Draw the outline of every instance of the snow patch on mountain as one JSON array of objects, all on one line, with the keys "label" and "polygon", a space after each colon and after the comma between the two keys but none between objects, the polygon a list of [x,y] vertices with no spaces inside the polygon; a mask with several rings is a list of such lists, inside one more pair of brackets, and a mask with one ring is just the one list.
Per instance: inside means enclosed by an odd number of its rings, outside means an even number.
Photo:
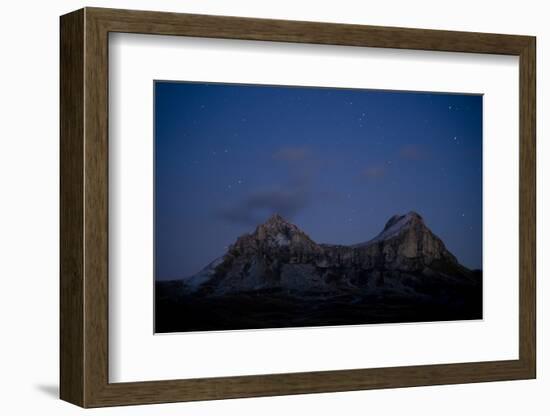
[{"label": "snow patch on mountain", "polygon": [[184,280],[184,282],[190,289],[195,290],[199,288],[202,284],[206,282],[214,275],[216,267],[220,265],[224,260],[224,256],[221,256],[213,261],[200,271],[196,274]]},{"label": "snow patch on mountain", "polygon": [[290,240],[284,235],[280,233],[278,233],[275,237],[275,239],[276,243],[280,246],[287,246],[290,244]]},{"label": "snow patch on mountain", "polygon": [[421,220],[421,217],[417,214],[413,212],[409,212],[409,213],[398,218],[393,217],[394,221],[390,220],[391,224],[386,228],[377,236],[370,242],[376,242],[386,240],[398,235],[411,224],[414,220]]},{"label": "snow patch on mountain", "polygon": [[357,244],[353,247],[364,247],[378,242],[385,241],[397,236],[407,229],[411,226],[413,222],[418,221],[423,222],[422,217],[418,214],[412,211],[405,215],[395,215],[389,219],[384,228],[383,231],[374,238],[364,243]]}]

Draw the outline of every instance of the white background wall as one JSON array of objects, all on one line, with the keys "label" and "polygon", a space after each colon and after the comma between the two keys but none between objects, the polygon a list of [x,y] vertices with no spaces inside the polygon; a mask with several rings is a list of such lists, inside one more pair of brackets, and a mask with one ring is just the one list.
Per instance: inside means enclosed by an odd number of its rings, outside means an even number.
[{"label": "white background wall", "polygon": [[286,414],[405,414],[414,415],[515,414],[546,415],[550,406],[550,361],[545,358],[546,333],[542,330],[549,311],[543,303],[549,296],[545,275],[550,264],[543,250],[550,236],[550,228],[543,214],[550,202],[543,188],[549,176],[550,151],[543,128],[546,102],[550,99],[545,63],[550,53],[550,30],[545,2],[532,0],[514,1],[478,1],[464,0],[457,2],[396,0],[383,2],[278,0],[274,1],[234,0],[224,2],[213,0],[169,0],[81,1],[55,0],[44,2],[21,1],[4,3],[0,20],[1,41],[0,86],[0,187],[2,198],[0,205],[0,316],[2,340],[0,344],[0,410],[7,415],[33,413],[67,415],[84,412],[78,408],[58,400],[58,173],[58,69],[58,16],[83,6],[96,6],[303,20],[537,35],[538,45],[538,251],[538,301],[539,359],[537,380],[330,394],[324,394],[91,410],[88,414],[198,415],[227,414],[273,415]]}]

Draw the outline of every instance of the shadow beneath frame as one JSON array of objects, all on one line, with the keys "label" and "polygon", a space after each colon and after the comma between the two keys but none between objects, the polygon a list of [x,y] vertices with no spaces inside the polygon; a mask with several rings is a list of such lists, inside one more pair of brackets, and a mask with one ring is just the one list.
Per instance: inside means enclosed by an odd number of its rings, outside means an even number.
[{"label": "shadow beneath frame", "polygon": [[37,384],[39,385],[35,385],[35,389],[51,398],[59,399],[59,386],[55,384]]}]

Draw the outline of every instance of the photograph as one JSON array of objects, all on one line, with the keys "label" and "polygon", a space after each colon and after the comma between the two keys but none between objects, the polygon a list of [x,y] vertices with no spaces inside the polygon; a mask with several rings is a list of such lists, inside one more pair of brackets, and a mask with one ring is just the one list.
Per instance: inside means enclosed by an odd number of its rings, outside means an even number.
[{"label": "photograph", "polygon": [[[537,102],[541,97],[540,66],[550,28],[541,7],[500,8],[496,24],[493,6],[460,7],[452,15],[437,7],[398,7],[384,3],[349,8],[339,2],[328,8],[300,7],[263,9],[258,1],[244,7],[211,8],[146,4],[134,10],[98,6],[78,8],[64,0],[65,8],[40,9],[30,31],[10,30],[22,39],[12,43],[21,77],[5,77],[15,94],[6,100],[22,117],[8,117],[14,128],[4,136],[22,151],[23,163],[7,147],[7,179],[16,191],[4,206],[25,214],[22,222],[6,214],[10,248],[20,245],[22,256],[8,255],[8,280],[41,290],[8,289],[5,317],[29,304],[29,313],[12,318],[15,350],[7,353],[9,380],[28,380],[27,386],[9,394],[9,408],[51,408],[53,414],[81,412],[80,408],[121,408],[142,413],[145,404],[170,410],[178,406],[242,415],[245,400],[251,414],[312,413],[311,408],[329,416],[344,409],[380,409],[389,414],[440,415],[442,404],[453,403],[456,415],[486,409],[498,414],[537,414],[550,383],[540,381],[540,282],[544,225],[540,219],[545,147],[537,152]],[[13,360],[21,346],[36,345],[40,352]],[[35,69],[37,59],[53,55],[32,78],[23,68]],[[27,173],[26,183],[17,184],[20,169]],[[57,245],[42,241],[51,234]],[[32,294],[24,303],[18,293]]]},{"label": "photograph", "polygon": [[383,90],[318,86],[238,84],[188,81],[154,80],[154,333],[165,333],[454,321],[483,319],[483,218],[483,95],[445,92]]}]

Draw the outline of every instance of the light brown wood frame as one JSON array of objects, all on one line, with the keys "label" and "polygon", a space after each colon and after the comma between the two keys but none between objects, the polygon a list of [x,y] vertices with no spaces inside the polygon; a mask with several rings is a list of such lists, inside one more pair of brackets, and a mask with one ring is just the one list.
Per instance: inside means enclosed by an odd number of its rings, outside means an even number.
[{"label": "light brown wood frame", "polygon": [[[536,108],[535,70],[536,38],[524,36],[275,20],[92,8],[85,8],[63,16],[60,20],[60,102],[61,162],[60,263],[60,395],[62,399],[83,407],[93,407],[278,395],[508,380],[536,378],[535,256],[536,242],[535,112]],[[519,56],[520,74],[519,89],[520,216],[520,266],[509,273],[519,273],[519,359],[515,360],[331,371],[122,383],[109,383],[108,375],[108,34],[116,32],[356,46],[511,55]]]}]

